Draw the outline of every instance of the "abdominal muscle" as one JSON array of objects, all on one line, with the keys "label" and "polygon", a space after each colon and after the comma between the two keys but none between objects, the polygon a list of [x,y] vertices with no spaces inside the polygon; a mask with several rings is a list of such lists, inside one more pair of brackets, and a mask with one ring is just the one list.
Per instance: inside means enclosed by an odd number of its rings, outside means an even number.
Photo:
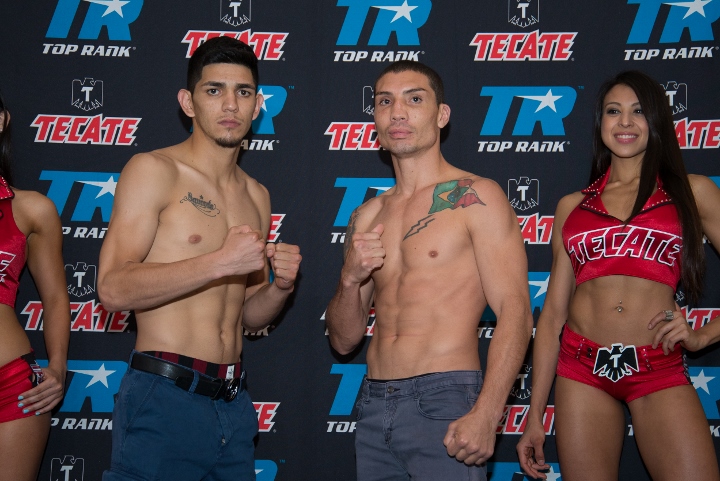
[{"label": "abdominal muscle", "polygon": [[210,362],[226,364],[238,362],[241,354],[243,330],[241,324],[242,309],[245,292],[246,276],[234,276],[220,279],[196,291],[190,293],[167,304],[151,309],[136,312],[138,331],[136,346],[137,351],[160,351],[171,352]]},{"label": "abdominal muscle", "polygon": [[659,323],[652,331],[647,328],[652,318],[664,310],[675,310],[674,291],[669,286],[657,282],[635,277],[615,275],[597,278],[583,283],[578,286],[570,303],[567,326],[579,334],[597,343],[608,347],[614,343],[638,346],[652,344],[655,333],[663,324]]},{"label": "abdominal muscle", "polygon": [[392,288],[379,289],[377,283],[375,301],[376,321],[371,342],[367,352],[368,376],[373,379],[400,379],[428,373],[461,370],[481,370],[478,352],[478,337],[477,330],[481,314],[487,305],[477,275],[467,279],[453,278],[447,282],[431,281],[427,279],[413,279],[412,273],[407,273],[401,278],[389,283]]}]

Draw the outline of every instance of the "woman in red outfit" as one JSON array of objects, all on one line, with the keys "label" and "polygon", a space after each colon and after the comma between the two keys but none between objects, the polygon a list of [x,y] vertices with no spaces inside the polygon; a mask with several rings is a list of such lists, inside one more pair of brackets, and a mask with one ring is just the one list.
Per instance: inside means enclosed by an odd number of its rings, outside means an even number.
[{"label": "woman in red outfit", "polygon": [[703,232],[714,245],[720,245],[720,190],[708,177],[686,174],[667,100],[659,84],[641,72],[624,72],[602,86],[595,109],[594,157],[589,188],[562,198],[557,207],[552,236],[553,261],[547,296],[538,322],[534,344],[532,396],[526,429],[517,446],[521,467],[532,477],[546,479],[543,416],[556,372],[555,403],[556,442],[563,481],[618,480],[621,451],[626,429],[623,403],[629,407],[636,441],[646,467],[654,480],[719,480],[718,464],[704,411],[684,367],[683,348],[694,352],[720,339],[720,320],[715,319],[698,330],[691,329],[674,299],[679,280],[691,301],[699,298],[704,268]]},{"label": "woman in red outfit", "polygon": [[[12,178],[10,168],[10,115],[0,97],[0,481],[32,481],[36,479],[50,429],[51,411],[62,399],[66,372],[70,319],[69,303],[62,256],[62,235],[61,224],[54,204],[46,197],[36,192],[11,188]],[[49,366],[41,369],[37,364],[28,338],[16,315],[14,308],[19,277],[26,260],[43,304],[43,329]]]}]

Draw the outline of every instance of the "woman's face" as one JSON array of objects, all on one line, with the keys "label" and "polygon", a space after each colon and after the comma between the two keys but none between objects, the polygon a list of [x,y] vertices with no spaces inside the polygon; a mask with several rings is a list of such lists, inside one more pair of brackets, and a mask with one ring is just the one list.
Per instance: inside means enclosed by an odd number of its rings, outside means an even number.
[{"label": "woman's face", "polygon": [[601,135],[603,142],[612,153],[614,158],[642,160],[647,147],[649,132],[648,124],[636,94],[630,87],[619,83],[607,93],[604,100],[601,127]]}]

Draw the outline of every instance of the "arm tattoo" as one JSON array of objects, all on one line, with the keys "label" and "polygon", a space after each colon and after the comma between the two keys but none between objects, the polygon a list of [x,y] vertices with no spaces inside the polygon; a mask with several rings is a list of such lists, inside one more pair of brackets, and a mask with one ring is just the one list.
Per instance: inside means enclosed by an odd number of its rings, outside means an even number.
[{"label": "arm tattoo", "polygon": [[357,208],[351,214],[346,233],[345,237],[343,251],[344,249],[344,259],[346,258],[350,247],[352,243],[352,237],[355,233],[356,229],[355,223],[359,214],[358,213]]},{"label": "arm tattoo", "polygon": [[471,186],[474,182],[472,179],[460,179],[437,184],[435,187],[432,198],[432,204],[427,216],[421,219],[413,225],[405,236],[403,240],[418,233],[425,228],[434,220],[434,215],[439,212],[448,209],[454,210],[460,207],[464,208],[475,204],[486,205],[479,197],[477,193]]},{"label": "arm tattoo", "polygon": [[181,199],[179,203],[188,202],[195,207],[199,211],[207,216],[213,217],[217,216],[220,212],[216,205],[209,200],[206,202],[201,194],[198,198],[194,197],[189,191],[187,196]]}]

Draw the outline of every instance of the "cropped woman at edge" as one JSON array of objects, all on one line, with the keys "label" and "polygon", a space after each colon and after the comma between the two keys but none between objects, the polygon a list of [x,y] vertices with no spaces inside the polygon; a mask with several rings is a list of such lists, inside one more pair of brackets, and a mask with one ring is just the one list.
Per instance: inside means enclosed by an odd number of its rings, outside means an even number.
[{"label": "cropped woman at edge", "polygon": [[696,351],[720,340],[720,320],[715,319],[694,332],[673,299],[680,279],[691,302],[699,299],[704,269],[703,232],[714,245],[720,245],[720,189],[707,177],[686,174],[667,99],[658,83],[643,73],[632,71],[622,73],[602,86],[596,103],[594,129],[594,156],[589,187],[560,199],[556,212],[552,238],[553,262],[548,290],[534,340],[532,396],[527,425],[517,447],[521,467],[532,477],[546,479],[543,416],[556,372],[555,403],[556,442],[563,481],[617,480],[625,428],[624,402],[631,412],[635,440],[645,465],[654,480],[720,480],[716,455],[702,406],[687,374],[682,349]]},{"label": "cropped woman at edge", "polygon": [[[50,430],[51,411],[62,399],[67,366],[67,355],[70,327],[70,311],[62,255],[62,228],[55,206],[48,198],[36,192],[13,189],[10,167],[10,116],[0,96],[0,481],[35,481]],[[46,368],[39,368],[28,338],[19,322],[14,309],[19,278],[26,260],[40,296],[43,307],[43,332],[50,365]]]}]

